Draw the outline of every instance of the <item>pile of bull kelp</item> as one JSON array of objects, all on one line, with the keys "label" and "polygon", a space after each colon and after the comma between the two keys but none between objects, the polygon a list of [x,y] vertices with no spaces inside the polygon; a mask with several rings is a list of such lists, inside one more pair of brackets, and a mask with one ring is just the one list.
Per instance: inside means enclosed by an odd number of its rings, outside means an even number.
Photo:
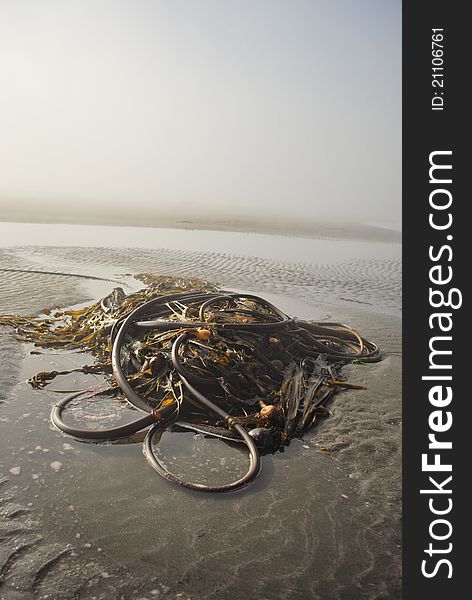
[{"label": "pile of bull kelp", "polygon": [[[102,300],[80,309],[45,309],[35,316],[0,316],[0,324],[12,327],[19,340],[31,342],[39,348],[74,350],[92,355],[96,361],[73,370],[85,373],[102,373],[110,390],[151,416],[139,425],[154,423],[162,430],[176,425],[225,439],[247,439],[247,432],[256,445],[273,451],[288,444],[293,436],[302,434],[315,424],[319,416],[326,414],[325,403],[341,388],[357,388],[345,381],[340,372],[345,363],[375,361],[380,359],[379,348],[346,325],[335,323],[315,323],[293,319],[265,299],[253,295],[223,291],[205,281],[144,274],[136,277],[146,285],[141,290],[127,295],[122,288],[116,288]],[[39,389],[56,377],[73,371],[40,372],[30,379],[30,384]],[[53,421],[63,430],[80,438],[93,437],[84,430],[76,431],[65,426],[60,415],[67,402],[63,402]],[[130,432],[130,427],[97,434],[94,439],[119,437]]]}]

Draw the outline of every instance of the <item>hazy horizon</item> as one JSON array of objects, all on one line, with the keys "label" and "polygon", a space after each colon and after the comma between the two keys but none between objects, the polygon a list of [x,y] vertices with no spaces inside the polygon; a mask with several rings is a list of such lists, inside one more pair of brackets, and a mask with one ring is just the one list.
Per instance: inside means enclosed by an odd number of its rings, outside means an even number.
[{"label": "hazy horizon", "polygon": [[19,2],[0,0],[0,141],[2,217],[28,215],[31,220],[40,220],[50,213],[75,221],[85,212],[89,219],[102,222],[109,216],[140,214],[140,219],[211,220],[237,219],[242,221],[299,222],[345,221],[400,224],[401,212],[401,3],[370,0],[343,0],[333,3],[302,0],[292,3],[273,0],[219,2],[215,0],[183,1],[120,0]]}]

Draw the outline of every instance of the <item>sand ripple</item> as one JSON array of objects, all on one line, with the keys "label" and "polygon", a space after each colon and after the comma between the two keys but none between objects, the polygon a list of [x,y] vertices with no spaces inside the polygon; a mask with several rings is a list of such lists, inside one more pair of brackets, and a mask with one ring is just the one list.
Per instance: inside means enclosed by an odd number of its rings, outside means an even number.
[{"label": "sand ripple", "polygon": [[[332,264],[311,262],[307,256],[307,263],[296,263],[284,262],[252,256],[240,256],[221,253],[207,253],[168,249],[138,250],[99,248],[36,248],[24,251],[25,258],[39,270],[43,270],[51,261],[62,266],[65,272],[87,274],[102,272],[118,274],[128,271],[139,272],[148,270],[164,274],[202,277],[229,287],[292,295],[313,303],[334,302],[354,304],[378,311],[399,314],[401,303],[401,257],[389,259],[355,259],[351,258]],[[15,285],[21,284],[26,291],[30,291],[29,283],[33,274],[7,274],[7,286],[4,294],[14,293]],[[54,282],[63,287],[71,283],[58,276],[48,275]],[[6,256],[3,266],[11,266]]]}]

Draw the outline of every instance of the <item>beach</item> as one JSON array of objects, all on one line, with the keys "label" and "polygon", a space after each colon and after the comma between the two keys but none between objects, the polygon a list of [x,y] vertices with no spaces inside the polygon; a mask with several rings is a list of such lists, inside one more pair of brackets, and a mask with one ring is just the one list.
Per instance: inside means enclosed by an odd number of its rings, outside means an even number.
[{"label": "beach", "polygon": [[[375,234],[364,235],[366,229],[343,229],[342,235],[286,236],[264,232],[16,224],[0,223],[1,313],[32,314],[46,307],[69,306],[98,300],[119,285],[128,293],[140,285],[132,276],[142,272],[207,279],[225,289],[261,294],[291,316],[319,321],[337,321],[348,324],[381,347],[384,359],[379,363],[351,365],[344,370],[352,383],[366,386],[366,390],[347,390],[336,395],[328,407],[331,414],[300,440],[294,439],[285,451],[262,457],[262,474],[246,489],[223,495],[204,495],[174,487],[157,476],[143,458],[141,443],[96,445],[80,443],[56,431],[48,419],[62,381],[41,390],[33,390],[25,381],[36,372],[61,367],[77,357],[31,354],[32,345],[17,342],[6,327],[0,333],[0,508],[1,512],[0,599],[152,598],[293,600],[398,599],[401,593],[401,244],[397,233],[375,227]],[[164,446],[172,460],[188,463],[197,477],[211,469],[217,478],[245,466],[245,455],[215,441],[208,442],[193,434],[167,435]],[[75,390],[88,383],[85,374],[66,381]]]}]

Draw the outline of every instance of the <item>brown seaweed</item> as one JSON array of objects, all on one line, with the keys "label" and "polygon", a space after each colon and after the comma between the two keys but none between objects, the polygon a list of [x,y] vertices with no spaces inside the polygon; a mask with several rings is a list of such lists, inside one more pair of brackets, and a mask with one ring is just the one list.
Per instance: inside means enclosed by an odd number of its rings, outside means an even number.
[{"label": "brown seaweed", "polygon": [[[184,390],[170,358],[173,344],[183,330],[178,325],[186,326],[187,339],[179,354],[182,368],[220,406],[232,416],[234,422],[249,428],[261,428],[276,431],[280,445],[287,444],[294,435],[301,435],[316,423],[319,416],[327,414],[325,404],[338,390],[362,387],[351,385],[341,377],[342,365],[351,362],[379,360],[381,354],[378,348],[349,327],[335,323],[313,323],[288,319],[286,327],[276,327],[279,316],[266,305],[248,297],[235,298],[225,296],[208,302],[169,301],[166,305],[169,328],[161,327],[133,332],[122,348],[122,365],[128,381],[153,409],[159,410],[173,403],[179,406],[179,418],[187,422],[214,427],[224,426],[217,419],[204,412]],[[124,318],[144,303],[164,295],[196,290],[214,295],[220,290],[206,281],[145,274],[135,276],[146,286],[127,296],[121,288],[115,288],[108,296],[88,306],[76,309],[48,308],[33,316],[0,315],[0,324],[12,328],[19,340],[33,343],[36,347],[89,353],[95,358],[95,363],[66,371],[41,372],[30,378],[29,383],[36,388],[43,388],[57,376],[75,372],[104,374],[111,387],[118,385],[111,374],[110,351],[115,331]],[[268,324],[266,329],[225,329],[224,324]],[[195,329],[187,327],[194,322]]]}]

